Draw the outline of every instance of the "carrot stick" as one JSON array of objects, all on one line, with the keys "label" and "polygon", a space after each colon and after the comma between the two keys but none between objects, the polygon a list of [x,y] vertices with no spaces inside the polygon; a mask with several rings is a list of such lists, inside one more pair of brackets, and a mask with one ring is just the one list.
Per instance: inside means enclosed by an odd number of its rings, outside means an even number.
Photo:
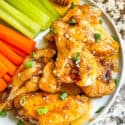
[{"label": "carrot stick", "polygon": [[22,58],[11,50],[6,44],[1,41],[0,42],[0,52],[5,56],[11,61],[15,64],[18,65],[22,63],[23,62],[23,58]]},{"label": "carrot stick", "polygon": [[4,80],[8,83],[10,83],[12,79],[11,78],[8,74],[5,74],[3,77]]},{"label": "carrot stick", "polygon": [[0,92],[2,92],[7,88],[7,84],[4,80],[0,78]]},{"label": "carrot stick", "polygon": [[4,26],[5,25],[0,24],[0,39],[11,45],[20,50],[24,52],[25,53],[30,54],[34,48],[35,46],[35,42],[32,40],[13,30],[8,27]]},{"label": "carrot stick", "polygon": [[0,78],[4,76],[2,75],[5,75],[6,74],[8,70],[6,66],[1,62],[1,59],[0,61]]},{"label": "carrot stick", "polygon": [[21,51],[10,45],[6,44],[9,48],[10,46],[11,51],[12,50],[17,54],[23,57],[26,57],[26,54]]},{"label": "carrot stick", "polygon": [[10,75],[14,75],[14,74],[16,70],[16,66],[7,59],[4,55],[0,54],[0,61],[8,68],[8,72]]}]

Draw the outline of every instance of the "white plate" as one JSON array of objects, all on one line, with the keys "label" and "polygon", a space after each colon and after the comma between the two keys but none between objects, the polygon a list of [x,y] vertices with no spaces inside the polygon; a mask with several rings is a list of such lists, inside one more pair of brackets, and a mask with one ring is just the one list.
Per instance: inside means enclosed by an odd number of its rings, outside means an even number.
[{"label": "white plate", "polygon": [[[92,116],[94,120],[90,122],[90,121],[86,124],[92,124],[96,122],[94,121],[97,121],[109,108],[117,95],[118,92],[123,81],[123,77],[124,63],[123,50],[123,46],[122,41],[115,27],[115,26],[112,21],[103,10],[99,7],[103,12],[103,13],[102,17],[104,26],[111,35],[116,35],[118,38],[120,46],[120,54],[119,52],[120,58],[120,69],[119,76],[118,76],[120,80],[116,90],[112,95],[103,97],[99,99],[94,99],[92,100],[93,106],[91,113],[91,117]],[[8,116],[4,118],[0,118],[0,125],[16,125],[17,123],[17,118],[16,120],[15,116],[10,113],[8,113]],[[48,30],[44,32],[39,34],[36,38],[35,40],[37,41],[37,47],[40,48],[45,46],[45,43],[41,42],[44,40],[42,39],[44,35],[48,32]],[[81,0],[82,4],[84,1],[84,3],[88,3],[98,7],[98,5],[94,2],[89,1],[85,0]],[[96,112],[100,107],[104,106],[105,106],[105,109],[101,112],[97,114],[95,114],[95,110]]]}]

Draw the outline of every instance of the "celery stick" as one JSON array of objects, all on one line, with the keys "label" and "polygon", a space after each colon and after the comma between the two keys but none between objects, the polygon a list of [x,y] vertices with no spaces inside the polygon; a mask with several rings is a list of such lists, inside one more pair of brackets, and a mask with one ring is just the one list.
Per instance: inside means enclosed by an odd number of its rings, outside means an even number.
[{"label": "celery stick", "polygon": [[8,14],[6,13],[8,12],[6,12],[1,9],[0,10],[0,19],[4,21],[9,24],[22,33],[27,36],[31,38],[33,38],[36,34],[31,32],[31,31],[26,28],[23,26],[11,16]]},{"label": "celery stick", "polygon": [[31,4],[33,4],[45,13],[51,17],[53,17],[53,16],[42,4],[41,6],[41,2],[38,0],[31,0],[29,1],[33,3]]},{"label": "celery stick", "polygon": [[43,10],[43,8],[40,9],[33,4],[32,3],[30,0],[6,0],[13,5],[15,7],[20,10],[25,14],[31,18],[33,20],[39,24],[40,24],[41,27],[44,27],[47,22],[49,22],[50,18]]},{"label": "celery stick", "polygon": [[45,6],[46,9],[49,10],[50,13],[54,15],[56,19],[59,17],[59,14],[54,7],[50,2],[49,0],[39,0],[43,6]]},{"label": "celery stick", "polygon": [[9,14],[15,19],[18,21],[23,25],[34,32],[37,33],[40,31],[40,26],[36,23],[32,21],[32,20],[22,13],[14,8],[14,7],[10,5],[6,2],[4,0],[0,0],[0,9],[5,11],[9,13],[7,14]]}]

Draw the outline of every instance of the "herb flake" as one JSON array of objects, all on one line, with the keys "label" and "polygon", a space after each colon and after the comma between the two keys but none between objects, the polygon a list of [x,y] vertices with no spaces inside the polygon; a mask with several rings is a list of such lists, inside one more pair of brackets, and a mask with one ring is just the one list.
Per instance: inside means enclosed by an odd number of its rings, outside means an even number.
[{"label": "herb flake", "polygon": [[72,2],[71,5],[71,7],[69,8],[74,9],[75,7],[76,6],[74,2]]},{"label": "herb flake", "polygon": [[40,115],[43,115],[47,113],[48,111],[49,110],[45,107],[42,107],[37,109],[37,113]]},{"label": "herb flake", "polygon": [[61,94],[60,97],[61,100],[65,100],[67,98],[68,94],[65,92]]},{"label": "herb flake", "polygon": [[101,40],[101,34],[100,33],[96,33],[95,32],[94,37],[97,43],[98,42]]},{"label": "herb flake", "polygon": [[27,63],[26,61],[25,67],[27,68],[31,68],[35,65],[35,61],[28,61]]},{"label": "herb flake", "polygon": [[95,113],[99,113],[106,107],[104,106],[103,106],[99,108]]},{"label": "herb flake", "polygon": [[0,117],[6,117],[7,116],[7,112],[8,111],[4,110],[0,112]]},{"label": "herb flake", "polygon": [[76,24],[76,20],[73,18],[72,18],[67,22],[71,25],[75,25]]},{"label": "herb flake", "polygon": [[20,119],[17,124],[18,125],[24,125],[24,124]]},{"label": "herb flake", "polygon": [[117,79],[114,79],[115,84],[117,87],[119,83],[119,79],[115,78]]}]

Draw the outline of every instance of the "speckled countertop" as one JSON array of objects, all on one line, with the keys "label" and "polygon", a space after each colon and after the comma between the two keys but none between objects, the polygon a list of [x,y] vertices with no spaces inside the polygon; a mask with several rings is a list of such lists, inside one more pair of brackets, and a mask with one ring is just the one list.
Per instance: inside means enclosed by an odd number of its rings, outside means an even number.
[{"label": "speckled countertop", "polygon": [[[117,97],[114,102],[114,103],[106,114],[96,123],[94,124],[97,125],[125,125],[125,82],[124,82]],[[125,43],[125,0],[93,0],[106,11],[113,20],[115,23],[119,32],[120,33],[123,40],[123,46]],[[125,45],[124,47],[124,53],[125,51]]]}]

